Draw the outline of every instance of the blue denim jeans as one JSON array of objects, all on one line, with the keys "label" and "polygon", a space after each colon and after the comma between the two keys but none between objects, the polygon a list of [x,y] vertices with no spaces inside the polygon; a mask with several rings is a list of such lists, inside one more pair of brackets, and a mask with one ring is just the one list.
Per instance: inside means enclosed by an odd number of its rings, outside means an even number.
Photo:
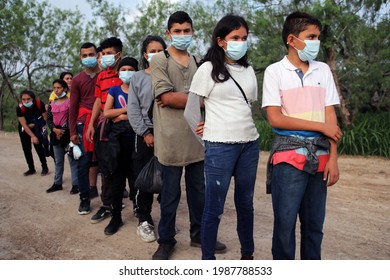
[{"label": "blue denim jeans", "polygon": [[83,139],[82,135],[83,135],[84,124],[77,124],[77,130],[81,143],[80,141],[79,147],[81,150],[83,154],[78,160],[78,185],[81,199],[89,199],[90,191],[89,174],[89,170],[92,160],[92,152],[85,152],[84,147]]},{"label": "blue denim jeans", "polygon": [[300,251],[301,259],[306,260],[321,259],[321,245],[323,237],[323,226],[325,218],[325,213],[327,192],[326,181],[323,180],[323,171],[313,175],[300,170],[287,163],[281,163],[274,166],[273,170],[271,187],[272,189],[272,200],[274,215],[274,225],[272,245],[272,250],[273,258],[277,260],[283,259],[291,260],[295,258],[296,240],[295,232],[297,217],[299,215],[301,236],[301,249]]},{"label": "blue denim jeans", "polygon": [[[54,184],[58,185],[62,185],[64,169],[65,155],[65,148],[60,145],[53,145],[53,149],[55,161],[55,171]],[[78,161],[74,160],[72,157],[68,156],[69,165],[70,165],[71,173],[72,185],[77,187],[78,183],[78,171],[77,169]]]},{"label": "blue denim jeans", "polygon": [[[180,201],[181,193],[181,179],[183,168],[184,167],[168,166],[163,165],[162,176],[163,183],[161,191],[160,210],[161,211],[158,229],[159,236],[158,243],[176,243],[175,237],[176,231],[175,225],[177,209]],[[199,237],[202,216],[204,204],[205,187],[204,182],[204,162],[202,161],[185,166],[185,179],[187,203],[188,204],[190,220],[190,237],[191,239]]]},{"label": "blue denim jeans", "polygon": [[237,231],[241,246],[241,254],[247,256],[253,255],[254,249],[253,229],[254,219],[253,197],[259,157],[259,146],[258,141],[254,141],[246,143],[229,144],[206,142],[205,143],[205,166],[206,188],[205,206],[202,219],[201,235],[202,239],[202,259],[215,259],[215,249],[218,229],[224,210],[224,206],[232,176],[234,176],[235,189],[234,190],[234,199],[237,215]]}]

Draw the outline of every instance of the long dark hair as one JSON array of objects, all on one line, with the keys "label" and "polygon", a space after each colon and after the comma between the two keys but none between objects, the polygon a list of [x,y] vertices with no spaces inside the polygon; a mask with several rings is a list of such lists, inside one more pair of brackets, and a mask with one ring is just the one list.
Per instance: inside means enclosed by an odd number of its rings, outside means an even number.
[{"label": "long dark hair", "polygon": [[[229,74],[225,64],[225,52],[223,48],[218,45],[218,38],[225,39],[226,36],[234,30],[244,27],[249,34],[249,28],[247,23],[243,17],[235,15],[228,14],[219,21],[214,29],[212,37],[212,42],[211,46],[208,50],[202,62],[210,61],[213,65],[213,69],[211,74],[212,78],[215,82],[223,82],[229,79]],[[246,67],[250,66],[247,60],[247,53],[246,55],[236,62],[238,64]]]},{"label": "long dark hair", "polygon": [[147,47],[149,44],[150,43],[154,41],[161,43],[164,51],[166,48],[166,44],[162,37],[153,35],[148,35],[144,40],[142,43],[141,50],[141,66],[143,69],[147,69],[149,66],[149,64],[147,60],[145,59],[144,54],[145,52],[146,54]]}]

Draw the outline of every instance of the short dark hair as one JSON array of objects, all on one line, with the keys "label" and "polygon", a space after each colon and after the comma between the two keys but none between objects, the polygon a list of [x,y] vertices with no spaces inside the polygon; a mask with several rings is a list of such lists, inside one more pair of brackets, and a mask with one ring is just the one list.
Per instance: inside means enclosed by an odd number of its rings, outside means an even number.
[{"label": "short dark hair", "polygon": [[297,11],[288,15],[285,20],[283,26],[282,34],[282,38],[283,42],[288,49],[287,38],[290,34],[292,34],[297,37],[302,31],[306,30],[309,25],[313,25],[317,26],[320,31],[322,28],[321,22],[318,19],[313,16],[309,14],[304,12]]},{"label": "short dark hair", "polygon": [[96,52],[96,45],[90,42],[86,42],[85,44],[84,42],[80,48],[80,53],[81,51],[81,49],[85,49],[93,47],[95,50]]},{"label": "short dark hair", "polygon": [[182,24],[186,22],[190,23],[191,27],[193,27],[192,23],[192,19],[190,17],[186,12],[182,11],[176,11],[175,13],[171,14],[171,15],[168,20],[168,32],[172,27],[174,23],[177,23]]},{"label": "short dark hair", "polygon": [[65,72],[61,72],[59,78],[61,79],[65,79],[63,78],[67,75],[71,75],[73,78],[73,74],[72,73],[68,71],[63,71]]},{"label": "short dark hair", "polygon": [[19,96],[21,100],[23,98],[21,97],[25,94],[29,95],[34,101],[36,98],[35,93],[33,91],[25,89],[26,90],[22,90]]},{"label": "short dark hair", "polygon": [[[206,54],[202,62],[206,61],[210,61],[213,65],[213,69],[211,74],[212,78],[215,82],[224,82],[230,78],[228,71],[225,64],[225,52],[223,48],[218,45],[218,38],[225,39],[226,36],[234,30],[238,29],[242,26],[246,29],[249,36],[249,28],[247,23],[243,17],[231,14],[228,14],[221,19],[216,25],[213,32],[211,45]],[[247,52],[242,58],[237,61],[238,64],[247,67],[249,66]]]},{"label": "short dark hair", "polygon": [[62,79],[55,79],[52,83],[53,86],[55,83],[59,83],[64,89],[65,92],[69,91],[69,89],[67,83]]},{"label": "short dark hair", "polygon": [[150,43],[154,41],[161,43],[162,46],[164,50],[167,48],[165,41],[161,38],[163,37],[152,35],[148,35],[144,40],[142,43],[141,50],[141,65],[143,69],[145,69],[149,67],[149,64],[147,60],[145,59],[144,54],[145,52],[146,54],[147,47],[149,44]]},{"label": "short dark hair", "polygon": [[123,47],[122,41],[119,38],[115,37],[111,37],[104,40],[100,43],[100,46],[102,49],[103,50],[107,48],[115,48],[113,49],[117,52],[121,52]]}]

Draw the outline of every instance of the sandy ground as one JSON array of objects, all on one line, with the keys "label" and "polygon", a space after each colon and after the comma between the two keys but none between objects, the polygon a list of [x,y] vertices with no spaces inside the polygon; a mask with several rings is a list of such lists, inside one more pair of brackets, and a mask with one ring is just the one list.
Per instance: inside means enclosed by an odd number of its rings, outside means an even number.
[{"label": "sandy ground", "polygon": [[[49,159],[49,175],[41,177],[39,160],[33,151],[38,173],[24,178],[23,173],[27,168],[17,133],[0,132],[0,208],[2,213],[0,217],[0,259],[5,260],[45,260],[50,259],[61,260],[65,259],[86,260],[110,259],[115,260],[150,259],[157,246],[157,242],[143,243],[136,234],[136,219],[131,213],[130,200],[123,200],[127,206],[123,211],[124,225],[116,235],[106,237],[103,231],[109,220],[107,219],[97,224],[91,224],[90,219],[100,206],[100,197],[92,200],[92,214],[81,216],[77,214],[79,197],[68,194],[71,186],[68,163],[65,169],[64,190],[49,194],[44,191],[53,183],[54,170],[53,159]],[[390,260],[390,161],[382,158],[341,156],[339,160],[341,178],[336,186],[329,188],[327,214],[324,231],[323,252],[323,259],[332,260]],[[268,154],[262,151],[259,166],[255,196],[255,258],[268,260],[272,258],[271,249],[272,225],[273,221],[271,200],[270,196],[265,194],[265,164]],[[235,227],[236,216],[232,197],[233,189],[231,187],[225,208],[225,213],[220,226],[219,239],[228,245],[228,250],[225,254],[217,255],[218,259],[238,259],[240,249]],[[179,231],[176,237],[178,242],[172,258],[180,260],[200,259],[201,255],[200,249],[189,247],[189,233],[188,214],[184,191],[177,215],[177,226]],[[157,226],[159,218],[159,205],[155,202],[152,214]]]}]

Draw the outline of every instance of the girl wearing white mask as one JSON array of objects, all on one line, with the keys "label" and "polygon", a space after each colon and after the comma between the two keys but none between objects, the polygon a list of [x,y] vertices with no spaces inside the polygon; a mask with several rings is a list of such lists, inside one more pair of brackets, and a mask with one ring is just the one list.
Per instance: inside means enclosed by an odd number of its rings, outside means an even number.
[{"label": "girl wearing white mask", "polygon": [[247,41],[249,30],[247,23],[241,16],[227,15],[218,22],[213,33],[211,45],[192,81],[187,106],[191,104],[190,100],[197,96],[203,99],[205,110],[205,122],[199,123],[197,133],[203,135],[205,146],[205,179],[206,183],[205,204],[202,220],[201,229],[202,259],[215,259],[215,252],[218,229],[224,209],[225,202],[232,175],[235,183],[234,198],[237,215],[237,231],[241,246],[241,259],[253,259],[254,248],[253,229],[254,218],[253,201],[253,196],[259,157],[258,133],[252,117],[251,104],[257,100],[257,80],[253,69],[247,61]]},{"label": "girl wearing white mask", "polygon": [[[153,122],[151,114],[152,104],[154,101],[151,82],[151,70],[149,66],[153,56],[158,53],[166,49],[166,45],[163,39],[159,36],[154,36],[148,35],[142,43],[141,52],[141,64],[142,70],[135,73],[130,83],[131,92],[128,95],[128,105],[127,112],[130,123],[136,133],[135,144],[135,149],[133,155],[133,159],[134,177],[137,178],[139,173],[145,165],[154,155],[154,141]],[[147,193],[137,189],[135,198],[136,206],[136,213],[138,218],[137,233],[144,242],[151,242],[156,240],[154,232],[154,224],[151,215],[153,201],[154,197],[153,193]]]},{"label": "girl wearing white mask", "polygon": [[[48,126],[51,132],[50,139],[52,149],[52,153],[55,163],[55,169],[54,184],[45,192],[50,193],[61,190],[63,189],[62,182],[64,170],[65,149],[70,141],[69,123],[68,125],[70,101],[68,95],[69,89],[67,83],[62,79],[58,79],[53,82],[53,91],[55,95],[54,100],[51,101],[48,107],[47,120]],[[72,187],[70,191],[71,194],[78,194],[78,185],[77,162],[72,156],[68,156],[68,160],[70,165],[72,182]]]}]

